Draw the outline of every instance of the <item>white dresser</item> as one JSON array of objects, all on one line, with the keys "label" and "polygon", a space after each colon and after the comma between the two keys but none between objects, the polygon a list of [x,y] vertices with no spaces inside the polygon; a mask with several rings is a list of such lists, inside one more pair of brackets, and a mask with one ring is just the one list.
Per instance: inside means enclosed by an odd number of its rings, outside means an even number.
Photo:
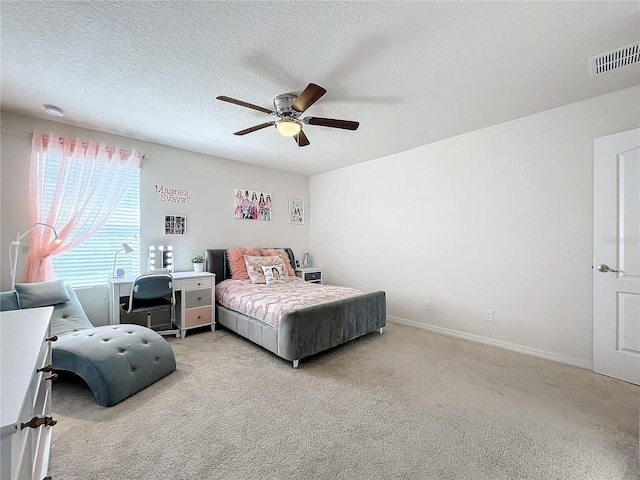
[{"label": "white dresser", "polygon": [[51,349],[50,324],[53,307],[43,307],[30,309],[0,312],[0,427],[1,439],[0,476],[2,480],[16,479],[41,480],[47,477],[52,428],[56,422],[51,416],[51,376]]}]

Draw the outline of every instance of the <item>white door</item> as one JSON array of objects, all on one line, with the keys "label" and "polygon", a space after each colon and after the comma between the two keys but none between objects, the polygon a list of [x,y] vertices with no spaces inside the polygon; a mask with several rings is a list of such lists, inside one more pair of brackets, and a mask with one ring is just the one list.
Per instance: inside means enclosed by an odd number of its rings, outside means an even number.
[{"label": "white door", "polygon": [[599,373],[640,385],[640,129],[636,129],[596,139],[594,143],[594,247],[593,270],[593,371]]}]

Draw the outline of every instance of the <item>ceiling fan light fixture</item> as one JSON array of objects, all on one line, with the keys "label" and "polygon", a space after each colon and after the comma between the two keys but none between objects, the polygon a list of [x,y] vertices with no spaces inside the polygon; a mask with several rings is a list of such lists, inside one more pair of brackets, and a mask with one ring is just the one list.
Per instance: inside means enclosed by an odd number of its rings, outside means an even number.
[{"label": "ceiling fan light fixture", "polygon": [[301,123],[295,120],[287,119],[282,119],[276,123],[276,127],[279,133],[284,136],[292,137],[298,134],[302,129]]},{"label": "ceiling fan light fixture", "polygon": [[241,136],[269,127],[273,125],[281,135],[293,138],[298,147],[305,147],[311,145],[303,129],[303,124],[350,130],[356,130],[360,122],[317,117],[307,117],[299,120],[301,114],[310,107],[326,93],[326,89],[310,82],[300,94],[292,93],[287,93],[276,96],[273,102],[275,110],[271,110],[240,100],[225,96],[215,97],[219,100],[230,103],[278,117],[278,119],[250,127],[233,133],[234,135]]}]

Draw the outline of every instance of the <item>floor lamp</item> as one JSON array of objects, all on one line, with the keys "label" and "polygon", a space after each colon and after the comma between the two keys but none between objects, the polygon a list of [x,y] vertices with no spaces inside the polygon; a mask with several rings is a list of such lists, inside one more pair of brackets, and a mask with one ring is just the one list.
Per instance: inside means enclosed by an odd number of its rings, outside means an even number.
[{"label": "floor lamp", "polygon": [[[11,271],[11,290],[13,291],[15,288],[15,282],[17,266],[20,241],[28,234],[34,229],[38,226],[42,226],[51,228],[55,234],[54,243],[58,244],[62,242],[62,241],[58,235],[56,229],[52,226],[45,223],[37,222],[25,232],[22,234],[18,233],[16,239],[10,243],[10,247],[9,256]],[[15,251],[11,252],[11,248],[15,248]]]}]

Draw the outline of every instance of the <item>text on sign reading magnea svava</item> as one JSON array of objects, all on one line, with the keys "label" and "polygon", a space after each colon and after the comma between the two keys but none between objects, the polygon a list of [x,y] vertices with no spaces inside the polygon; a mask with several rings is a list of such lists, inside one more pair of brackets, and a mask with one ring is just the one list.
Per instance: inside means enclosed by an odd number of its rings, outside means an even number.
[{"label": "text on sign reading magnea svava", "polygon": [[160,195],[161,202],[185,203],[190,201],[190,196],[188,190],[182,189],[171,188],[161,185],[155,185],[155,193]]}]

